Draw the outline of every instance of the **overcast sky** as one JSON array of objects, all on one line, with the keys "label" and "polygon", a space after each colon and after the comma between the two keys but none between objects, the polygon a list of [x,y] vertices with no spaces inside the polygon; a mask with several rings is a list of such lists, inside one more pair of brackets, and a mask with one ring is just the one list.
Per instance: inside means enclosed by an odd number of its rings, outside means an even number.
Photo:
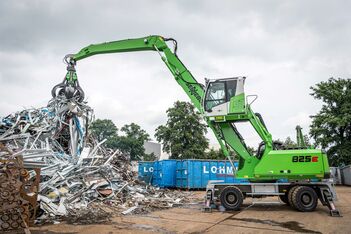
[{"label": "overcast sky", "polygon": [[[51,88],[62,80],[65,73],[65,66],[62,61],[65,54],[78,52],[81,48],[93,43],[152,35],[156,34],[177,39],[178,43],[178,55],[199,82],[204,82],[204,78],[219,78],[237,76],[247,76],[246,85],[246,94],[257,94],[259,98],[253,105],[254,111],[261,113],[274,139],[284,139],[288,136],[295,137],[295,125],[300,124],[307,133],[310,122],[309,116],[315,114],[322,105],[311,97],[309,87],[330,77],[350,77],[351,67],[351,26],[350,1],[188,1],[130,1],[72,1],[10,1],[2,0],[0,7],[0,117],[24,108],[45,106],[49,100]],[[96,117],[112,119],[119,128],[126,123],[134,122],[142,126],[153,137],[155,128],[166,122],[166,110],[177,100],[189,101],[188,97],[173,79],[171,74],[155,52],[139,52],[135,53],[101,55],[88,58],[79,62],[77,68],[79,81],[86,93],[88,102],[95,110]],[[243,134],[248,144],[256,147],[259,142],[258,137],[247,128],[243,128]],[[208,135],[212,145],[217,144],[211,132]]]}]

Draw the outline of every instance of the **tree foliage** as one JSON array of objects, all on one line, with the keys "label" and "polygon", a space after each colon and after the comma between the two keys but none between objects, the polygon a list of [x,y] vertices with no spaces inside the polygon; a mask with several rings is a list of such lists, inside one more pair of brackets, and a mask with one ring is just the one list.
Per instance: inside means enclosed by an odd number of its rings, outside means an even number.
[{"label": "tree foliage", "polygon": [[283,143],[284,146],[288,148],[292,148],[297,147],[297,143],[296,142],[292,140],[290,136],[288,136]]},{"label": "tree foliage", "polygon": [[205,159],[216,160],[225,160],[226,158],[226,157],[221,149],[217,149],[217,150],[213,148],[212,148],[205,153],[203,158]]},{"label": "tree foliage", "polygon": [[194,106],[190,103],[186,102],[176,101],[173,106],[167,110],[167,115],[168,119],[166,125],[162,125],[157,127],[155,135],[156,139],[163,144],[163,151],[164,151],[170,154],[172,159],[202,158],[205,156],[205,151],[208,147],[208,141],[205,136],[207,130],[206,125],[202,123],[200,114],[196,112]]},{"label": "tree foliage", "polygon": [[111,120],[105,119],[102,120],[98,119],[93,122],[90,128],[92,134],[94,134],[98,141],[102,141],[103,139],[107,139],[106,144],[107,148],[117,149],[126,154],[130,155],[131,160],[144,160],[144,156],[149,159],[155,158],[155,155],[145,155],[144,142],[150,139],[149,134],[138,125],[134,123],[124,125],[121,129],[122,135],[118,135],[118,130],[114,123]]},{"label": "tree foliage", "polygon": [[[299,147],[296,141],[292,140],[293,139],[289,136],[283,141],[280,140],[280,139],[273,141],[279,143],[284,147],[282,148],[295,148]],[[307,147],[311,146],[309,137],[307,136],[309,135],[303,135],[303,137],[305,144]]]},{"label": "tree foliage", "polygon": [[138,125],[134,123],[130,123],[132,124],[127,124],[122,127],[121,130],[125,135],[121,136],[118,137],[117,143],[116,147],[121,150],[121,151],[130,155],[132,161],[133,160],[143,160],[145,154],[144,141],[150,140],[149,135],[149,134]]},{"label": "tree foliage", "polygon": [[157,160],[157,157],[153,152],[149,154],[145,153],[143,159],[145,161],[153,161]]},{"label": "tree foliage", "polygon": [[336,166],[344,164],[351,164],[351,80],[338,78],[339,79],[330,78],[328,81],[319,83],[310,88],[314,91],[310,94],[316,99],[323,101],[323,104],[321,109],[312,119],[310,134],[315,140],[316,144],[327,150],[327,154],[330,160],[330,164]]},{"label": "tree foliage", "polygon": [[[205,152],[205,154],[204,159],[217,160],[227,160],[227,158],[224,154],[222,149],[216,149],[212,148]],[[239,159],[237,155],[234,151],[230,150],[229,152],[232,159],[238,160]],[[247,146],[247,149],[250,154],[253,155],[255,154],[255,150],[253,147]]]},{"label": "tree foliage", "polygon": [[90,130],[95,137],[96,137],[98,141],[101,141],[105,139],[109,140],[110,139],[116,136],[117,136],[118,129],[112,121],[113,120],[105,119],[97,119],[91,124],[90,129]]},{"label": "tree foliage", "polygon": [[248,152],[252,155],[255,155],[257,151],[254,147],[248,146],[247,147]]}]

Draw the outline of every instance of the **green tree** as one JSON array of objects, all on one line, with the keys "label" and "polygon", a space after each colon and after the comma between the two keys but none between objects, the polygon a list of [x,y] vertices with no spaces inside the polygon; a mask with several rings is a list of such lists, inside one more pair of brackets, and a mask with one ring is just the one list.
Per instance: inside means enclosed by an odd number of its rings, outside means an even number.
[{"label": "green tree", "polygon": [[114,143],[117,137],[118,128],[116,126],[112,121],[113,120],[105,119],[96,119],[91,125],[89,129],[91,133],[95,136],[98,141],[103,141],[101,140],[107,139],[106,144],[107,147],[111,148],[111,147]]},{"label": "green tree", "polygon": [[144,141],[150,140],[149,134],[138,125],[134,123],[130,123],[132,124],[127,124],[122,127],[121,130],[125,135],[121,136],[118,136],[114,142],[114,147],[119,149],[124,153],[130,154],[131,160],[143,160],[145,154]]},{"label": "green tree", "polygon": [[[223,149],[214,150],[216,149],[212,148],[206,152],[205,155],[204,159],[222,160],[227,160],[227,158],[224,154],[222,150]],[[230,156],[235,160],[239,160],[239,158],[235,152],[231,150],[230,151]],[[248,152],[252,155],[255,155],[255,150],[253,147],[247,146],[247,148]]]},{"label": "green tree", "polygon": [[309,136],[306,134],[307,135],[303,135],[304,141],[306,145],[306,146],[310,146],[313,144],[311,144]]},{"label": "green tree", "polygon": [[296,148],[298,146],[296,142],[294,141],[288,136],[283,143],[284,146],[288,148]]},{"label": "green tree", "polygon": [[[283,148],[295,148],[299,147],[297,143],[295,142],[297,141],[291,140],[293,139],[289,136],[284,140],[286,141],[281,141],[280,139],[273,141],[280,144],[281,144]],[[309,139],[308,135],[303,135],[304,141],[307,147],[311,145],[310,143],[310,139]]]},{"label": "green tree", "polygon": [[345,79],[337,78],[339,79],[330,78],[328,81],[319,83],[310,88],[314,91],[310,94],[316,99],[323,101],[322,109],[314,116],[312,116],[312,121],[310,134],[314,139],[316,144],[327,150],[327,154],[331,165],[338,166],[344,164],[351,164],[351,79]]},{"label": "green tree", "polygon": [[216,150],[213,148],[212,147],[209,151],[205,152],[204,157],[202,158],[207,159],[219,160],[223,160],[227,159],[224,154],[222,150],[220,149]]},{"label": "green tree", "polygon": [[90,130],[95,137],[96,137],[98,141],[102,141],[103,139],[107,139],[106,144],[107,147],[113,149],[118,149],[122,152],[131,156],[131,160],[143,160],[144,156],[150,160],[155,160],[152,158],[156,158],[155,155],[146,155],[144,147],[144,141],[150,140],[149,134],[138,125],[134,123],[124,125],[120,130],[125,134],[120,136],[118,134],[118,130],[114,123],[111,120],[105,119],[102,120],[98,119],[94,121],[90,127]]},{"label": "green tree", "polygon": [[254,147],[248,146],[247,147],[248,152],[252,155],[255,155],[256,153],[256,151]]},{"label": "green tree", "polygon": [[157,159],[156,155],[152,152],[153,153],[147,154],[145,153],[143,157],[143,160],[146,161],[152,161],[157,160]]},{"label": "green tree", "polygon": [[201,122],[202,118],[198,112],[196,112],[194,106],[190,103],[186,102],[176,101],[173,106],[167,110],[168,119],[166,125],[162,125],[157,127],[155,135],[156,139],[163,144],[163,150],[171,155],[172,159],[201,158],[205,157],[205,151],[208,147],[208,141],[205,136],[207,130],[206,125]]}]

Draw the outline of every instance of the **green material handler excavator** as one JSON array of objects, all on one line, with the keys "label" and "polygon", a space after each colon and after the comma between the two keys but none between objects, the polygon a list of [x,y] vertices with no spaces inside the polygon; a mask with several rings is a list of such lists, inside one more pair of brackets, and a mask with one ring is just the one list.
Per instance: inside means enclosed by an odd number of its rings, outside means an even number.
[{"label": "green material handler excavator", "polygon": [[[239,158],[239,165],[234,174],[238,178],[246,179],[248,183],[228,184],[217,182],[208,183],[206,195],[206,210],[210,209],[218,204],[229,210],[238,210],[246,197],[279,196],[283,202],[300,211],[313,211],[316,207],[319,199],[323,205],[328,206],[331,215],[335,216],[340,215],[333,202],[336,198],[335,190],[328,180],[330,174],[327,156],[322,150],[303,147],[291,149],[286,148],[273,140],[260,114],[253,111],[251,107],[253,102],[258,97],[253,95],[246,96],[244,91],[245,77],[235,77],[219,79],[206,79],[205,85],[198,82],[177,56],[177,41],[171,38],[166,38],[159,36],[149,36],[141,38],[123,40],[90,45],[82,49],[77,54],[70,54],[65,57],[67,64],[67,73],[63,82],[54,87],[52,91],[53,97],[58,92],[64,92],[67,98],[74,98],[79,101],[84,100],[84,93],[79,85],[75,67],[77,62],[88,57],[100,54],[145,51],[156,51],[172,74],[175,80],[184,90],[194,105],[202,115],[207,124],[213,131],[224,153],[232,163],[233,159],[229,152],[234,151]],[[256,154],[251,154],[248,150],[242,137],[235,126],[236,123],[245,121],[250,123],[262,140]],[[249,103],[250,96],[254,96],[253,100]],[[167,46],[172,43],[173,47]]]}]

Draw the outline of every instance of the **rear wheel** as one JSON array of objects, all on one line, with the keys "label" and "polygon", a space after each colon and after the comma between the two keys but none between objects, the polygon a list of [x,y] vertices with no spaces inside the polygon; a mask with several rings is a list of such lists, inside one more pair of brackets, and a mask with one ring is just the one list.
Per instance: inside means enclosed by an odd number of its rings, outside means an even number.
[{"label": "rear wheel", "polygon": [[316,193],[313,188],[306,186],[299,186],[293,191],[292,196],[292,201],[296,209],[303,212],[310,212],[315,210],[317,206],[318,202],[318,198]]},{"label": "rear wheel", "polygon": [[229,186],[231,187],[227,187],[221,192],[220,199],[221,203],[226,209],[231,210],[239,210],[243,202],[243,196],[242,192],[238,188],[234,186]]}]

